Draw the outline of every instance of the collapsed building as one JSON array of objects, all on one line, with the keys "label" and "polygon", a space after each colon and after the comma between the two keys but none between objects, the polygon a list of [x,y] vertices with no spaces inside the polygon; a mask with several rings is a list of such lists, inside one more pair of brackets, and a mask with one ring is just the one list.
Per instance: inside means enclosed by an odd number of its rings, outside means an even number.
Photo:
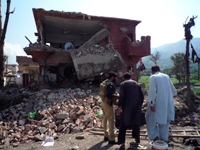
[{"label": "collapsed building", "polygon": [[[81,80],[96,77],[103,73],[107,73],[111,70],[118,72],[124,72],[131,71],[133,74],[133,79],[137,79],[137,70],[136,65],[142,57],[150,55],[150,36],[142,36],[140,41],[136,41],[136,27],[141,21],[125,19],[105,17],[93,16],[81,13],[71,12],[55,11],[53,10],[47,11],[43,9],[37,9],[33,8],[33,12],[37,29],[37,33],[34,34],[37,36],[37,43],[30,43],[30,46],[23,48],[27,55],[31,55],[33,61],[38,63],[40,67],[40,75],[43,76],[44,82],[52,81],[61,82],[66,79],[70,81]],[[69,41],[71,45],[73,44],[70,50],[65,47]]]}]

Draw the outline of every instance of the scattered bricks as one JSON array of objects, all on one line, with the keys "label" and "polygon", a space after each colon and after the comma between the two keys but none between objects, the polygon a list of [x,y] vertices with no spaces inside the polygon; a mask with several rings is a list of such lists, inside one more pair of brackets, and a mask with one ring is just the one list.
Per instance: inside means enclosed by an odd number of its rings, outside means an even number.
[{"label": "scattered bricks", "polygon": [[75,114],[79,116],[81,115],[84,115],[85,113],[83,109],[81,109]]},{"label": "scattered bricks", "polygon": [[47,110],[43,110],[43,111],[39,113],[43,116],[45,116],[45,115],[47,112]]},{"label": "scattered bricks", "polygon": [[28,136],[23,135],[22,140],[21,138],[22,143],[23,143],[28,140]]},{"label": "scattered bricks", "polygon": [[[18,146],[18,142],[23,143],[29,140],[33,140],[34,139],[39,141],[44,140],[44,134],[58,136],[61,132],[66,133],[81,132],[95,126],[101,126],[101,119],[93,120],[94,116],[99,108],[95,104],[98,99],[98,96],[89,95],[93,91],[89,90],[85,91],[79,88],[75,89],[67,89],[47,90],[42,90],[38,92],[32,93],[27,91],[28,97],[24,98],[24,102],[19,105],[11,107],[11,109],[6,109],[1,112],[2,118],[7,120],[0,121],[0,125],[2,126],[2,141],[9,143],[8,137],[12,142],[13,146]],[[33,103],[33,109],[36,110],[38,115],[42,116],[42,118],[32,118],[34,119],[27,118],[27,113],[23,111],[26,110],[28,105],[27,105],[31,100]]]},{"label": "scattered bricks", "polygon": [[14,140],[14,142],[18,142],[18,139],[15,137],[13,137],[12,139],[12,143]]},{"label": "scattered bricks", "polygon": [[32,135],[33,131],[31,130],[27,132],[28,135]]},{"label": "scattered bricks", "polygon": [[14,134],[14,137],[18,138],[16,139],[21,139],[21,133],[18,132]]},{"label": "scattered bricks", "polygon": [[31,126],[30,124],[26,124],[25,126],[25,130],[28,131],[30,131],[32,127]]},{"label": "scattered bricks", "polygon": [[34,136],[30,135],[28,135],[27,138],[30,139],[34,139]]},{"label": "scattered bricks", "polygon": [[52,129],[56,127],[54,126],[56,126],[54,122],[53,122],[49,124],[49,128]]},{"label": "scattered bricks", "polygon": [[47,123],[46,120],[42,120],[38,122],[37,121],[37,126],[46,126]]},{"label": "scattered bricks", "polygon": [[18,126],[19,130],[20,131],[24,131],[25,129],[25,127],[23,126]]},{"label": "scattered bricks", "polygon": [[79,125],[81,121],[79,118],[78,118],[75,123],[77,125]]},{"label": "scattered bricks", "polygon": [[78,107],[79,110],[84,110],[84,107],[80,105]]},{"label": "scattered bricks", "polygon": [[68,108],[71,109],[75,108],[75,106],[70,104],[69,103]]}]

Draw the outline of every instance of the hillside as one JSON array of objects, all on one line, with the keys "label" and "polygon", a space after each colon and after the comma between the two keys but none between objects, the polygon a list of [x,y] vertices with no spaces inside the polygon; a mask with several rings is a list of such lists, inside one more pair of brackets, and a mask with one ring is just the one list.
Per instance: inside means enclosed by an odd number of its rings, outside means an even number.
[{"label": "hillside", "polygon": [[[172,62],[170,58],[170,57],[176,53],[184,53],[185,55],[186,47],[186,40],[182,40],[175,43],[166,44],[159,47],[153,48],[151,48],[151,53],[154,54],[155,54],[156,51],[160,52],[161,56],[161,58],[158,62],[159,66],[160,64],[161,69],[169,68],[173,66]],[[199,57],[200,57],[200,38],[193,38],[191,41],[192,44],[195,50]],[[147,57],[143,57],[142,59],[146,67],[146,68],[150,68],[153,64],[153,62],[149,60],[149,56],[145,56]],[[197,63],[195,64],[191,64],[192,67],[197,67]],[[190,57],[191,59],[191,54],[192,50],[190,46]]]}]

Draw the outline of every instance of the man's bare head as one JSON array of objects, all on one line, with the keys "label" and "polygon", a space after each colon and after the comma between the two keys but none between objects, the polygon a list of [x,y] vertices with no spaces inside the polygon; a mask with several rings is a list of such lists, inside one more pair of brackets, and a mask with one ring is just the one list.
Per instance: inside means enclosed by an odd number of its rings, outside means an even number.
[{"label": "man's bare head", "polygon": [[159,65],[155,64],[151,67],[152,73],[159,72],[160,70],[160,69]]}]

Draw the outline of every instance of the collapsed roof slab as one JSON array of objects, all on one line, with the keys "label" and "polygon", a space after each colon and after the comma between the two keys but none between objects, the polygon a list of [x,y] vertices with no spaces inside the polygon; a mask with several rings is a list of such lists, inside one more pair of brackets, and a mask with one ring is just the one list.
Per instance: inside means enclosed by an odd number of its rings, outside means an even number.
[{"label": "collapsed roof slab", "polygon": [[27,55],[32,55],[32,56],[33,61],[38,62],[39,65],[41,66],[45,66],[45,62],[47,66],[56,66],[62,63],[68,64],[72,64],[73,66],[72,58],[71,60],[70,52],[63,49],[56,49],[50,46],[38,44],[34,44],[28,47],[25,47],[24,50],[25,51]]}]

